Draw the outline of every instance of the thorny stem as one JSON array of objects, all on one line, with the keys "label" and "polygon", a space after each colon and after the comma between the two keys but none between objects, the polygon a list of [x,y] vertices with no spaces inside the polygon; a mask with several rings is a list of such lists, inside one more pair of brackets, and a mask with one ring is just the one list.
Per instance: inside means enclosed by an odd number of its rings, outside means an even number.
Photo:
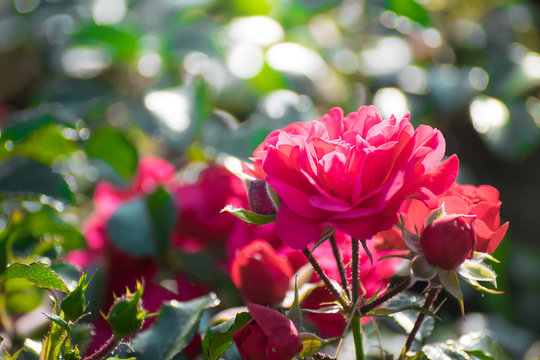
[{"label": "thorny stem", "polygon": [[336,261],[337,266],[340,277],[341,278],[342,286],[348,298],[351,299],[351,294],[350,294],[348,282],[346,276],[343,265],[343,262],[340,254],[339,251],[336,240],[334,235],[332,235],[329,239],[331,244],[334,257]]},{"label": "thorny stem", "polygon": [[387,301],[401,292],[409,288],[412,284],[412,277],[409,276],[392,288],[388,290],[382,295],[376,299],[371,302],[360,307],[359,310],[360,314],[363,315],[365,314]]},{"label": "thorny stem", "polygon": [[302,251],[313,267],[316,272],[334,297],[340,304],[346,310],[349,306],[346,300],[342,296],[336,289],[333,285],[328,277],[324,272],[316,260],[307,248],[304,248]]},{"label": "thorny stem", "polygon": [[107,342],[103,344],[101,348],[96,351],[91,355],[84,358],[83,360],[101,360],[103,359],[110,353],[114,350],[118,343],[115,339],[113,334],[107,341]]},{"label": "thorny stem", "polygon": [[[409,334],[403,349],[400,355],[399,360],[405,359],[406,353],[408,352],[414,341],[416,334],[420,329],[424,321],[426,314],[422,313],[418,313],[416,321],[413,328]],[[441,286],[437,286],[429,289],[424,302],[423,307],[424,309],[429,310],[433,304],[436,300],[442,288]]]},{"label": "thorny stem", "polygon": [[359,293],[359,245],[359,240],[352,237],[352,302],[356,305]]}]

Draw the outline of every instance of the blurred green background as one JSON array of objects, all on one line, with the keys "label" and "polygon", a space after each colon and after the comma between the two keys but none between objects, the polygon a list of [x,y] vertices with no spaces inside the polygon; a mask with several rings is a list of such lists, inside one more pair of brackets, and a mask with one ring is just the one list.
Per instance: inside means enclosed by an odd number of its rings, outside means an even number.
[{"label": "blurred green background", "polygon": [[[402,0],[353,1],[313,0],[4,0],[0,2],[0,172],[1,226],[5,226],[13,208],[13,200],[38,199],[56,211],[46,216],[49,224],[56,221],[54,231],[68,231],[72,249],[81,246],[80,235],[74,233],[91,209],[92,188],[98,180],[105,179],[120,184],[132,177],[141,154],[159,154],[179,166],[202,157],[230,154],[245,160],[270,131],[293,121],[312,120],[338,105],[349,113],[364,104],[375,104],[384,116],[410,114],[414,125],[424,123],[441,129],[447,141],[447,154],[457,153],[461,161],[460,183],[491,184],[501,191],[502,221],[510,221],[509,233],[495,255],[502,263],[496,266],[505,295],[484,297],[468,292],[467,312],[476,312],[461,327],[495,330],[511,355],[520,359],[528,348],[531,355],[540,333],[540,13],[538,3],[530,1]],[[459,326],[448,325],[457,334]]]}]

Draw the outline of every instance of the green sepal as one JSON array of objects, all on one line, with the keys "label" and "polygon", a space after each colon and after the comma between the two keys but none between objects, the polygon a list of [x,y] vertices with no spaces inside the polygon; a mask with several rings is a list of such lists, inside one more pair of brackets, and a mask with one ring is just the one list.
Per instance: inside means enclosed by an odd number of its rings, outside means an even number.
[{"label": "green sepal", "polygon": [[146,317],[147,312],[142,308],[141,299],[143,292],[143,287],[141,283],[137,283],[136,289],[133,295],[128,289],[126,294],[120,298],[116,299],[109,312],[107,319],[113,331],[114,337],[116,341],[120,341],[124,338],[140,330]]},{"label": "green sepal", "polygon": [[263,225],[275,222],[276,215],[263,215],[255,213],[245,209],[235,207],[231,205],[227,205],[226,207],[221,210],[221,212],[228,212],[240,219],[250,224]]},{"label": "green sepal", "polygon": [[210,327],[206,330],[206,334],[202,340],[202,344],[204,359],[211,360],[216,360],[220,358],[233,343],[232,333],[234,333],[246,325],[253,317],[247,312],[240,312],[233,318],[229,320]]},{"label": "green sepal", "polygon": [[459,267],[456,272],[463,278],[468,280],[481,281],[487,281],[491,283],[496,287],[497,286],[496,277],[496,273],[487,266],[482,263],[474,261],[469,260],[465,260]]},{"label": "green sepal", "polygon": [[86,282],[87,274],[83,274],[80,278],[76,287],[65,296],[61,304],[61,309],[64,313],[64,318],[69,321],[74,321],[84,314],[87,307],[85,296],[85,292],[90,282]]},{"label": "green sepal", "polygon": [[299,333],[299,337],[303,347],[301,351],[297,356],[300,358],[308,358],[312,356],[320,349],[336,339],[335,338],[329,339],[323,339],[314,334],[310,333]]},{"label": "green sepal", "polygon": [[364,315],[369,316],[386,316],[400,312],[405,311],[412,310],[432,317],[438,320],[441,320],[439,316],[436,313],[417,305],[408,305],[410,306],[405,306],[398,308],[375,308]]},{"label": "green sepal", "polygon": [[452,270],[444,270],[439,268],[438,271],[439,279],[445,290],[458,300],[463,317],[465,316],[464,311],[463,294],[461,290],[458,276],[456,272]]}]

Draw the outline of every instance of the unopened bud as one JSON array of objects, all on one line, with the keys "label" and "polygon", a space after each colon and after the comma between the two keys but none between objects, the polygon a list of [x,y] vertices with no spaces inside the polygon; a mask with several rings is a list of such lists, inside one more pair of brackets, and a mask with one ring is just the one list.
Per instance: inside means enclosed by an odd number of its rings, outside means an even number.
[{"label": "unopened bud", "polygon": [[264,179],[258,179],[250,182],[248,189],[248,198],[251,211],[261,215],[272,215],[276,214],[279,206],[279,200],[277,196],[273,190],[269,187]]},{"label": "unopened bud", "polygon": [[446,215],[432,221],[423,231],[420,240],[420,244],[426,259],[430,264],[446,270],[453,270],[463,263],[467,257],[475,249],[475,233],[463,215]]}]

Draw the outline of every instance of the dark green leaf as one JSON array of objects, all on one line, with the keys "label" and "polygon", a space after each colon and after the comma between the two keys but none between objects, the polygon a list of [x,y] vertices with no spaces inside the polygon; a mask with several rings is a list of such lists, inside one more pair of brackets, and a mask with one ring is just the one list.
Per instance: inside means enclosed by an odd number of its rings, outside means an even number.
[{"label": "dark green leaf", "polygon": [[66,292],[69,290],[64,283],[54,271],[47,265],[43,263],[36,262],[31,264],[24,264],[16,263],[8,266],[4,272],[0,274],[0,280],[15,278],[23,278],[40,287],[47,288],[51,288]]},{"label": "dark green leaf", "polygon": [[145,198],[137,199],[127,203],[120,207],[114,214],[107,224],[107,231],[112,241],[117,248],[136,257],[152,256],[157,257],[163,257],[172,231],[175,225],[177,214],[173,199],[163,188],[158,188],[154,193]]},{"label": "dark green leaf", "polygon": [[24,143],[15,146],[14,151],[19,154],[48,165],[52,164],[59,156],[64,156],[69,155],[78,150],[79,146],[73,141],[63,136],[62,132],[63,128],[59,125],[55,124],[51,124],[40,128],[28,136]]},{"label": "dark green leaf", "polygon": [[49,167],[40,163],[28,160],[14,159],[8,163],[3,165],[0,174],[0,196],[4,198],[9,197],[31,196],[38,197],[43,194],[51,196],[64,201],[72,203],[73,199],[72,192],[63,177],[63,176],[55,172]]},{"label": "dark green leaf", "polygon": [[138,158],[138,153],[136,148],[126,136],[126,135],[117,129],[112,127],[104,127],[96,131],[90,138],[87,144],[86,150],[88,157],[101,160],[107,163],[113,168],[125,179],[131,178],[134,174],[137,168]]},{"label": "dark green leaf", "polygon": [[140,333],[133,339],[132,344],[133,354],[128,354],[133,356],[140,360],[152,360],[157,359],[168,360],[172,359],[187,346],[196,332],[203,312],[210,307],[217,306],[218,302],[216,296],[211,294],[185,302],[179,302],[174,300],[166,303],[162,306],[160,314],[153,327]]},{"label": "dark green leaf", "polygon": [[[386,309],[398,309],[410,306],[416,307],[423,302],[423,298],[418,295],[405,292],[400,294],[386,302],[385,307]],[[409,310],[388,314],[394,320],[405,333],[410,333],[418,315],[417,309]],[[433,330],[435,322],[435,318],[430,315],[424,322],[420,330],[416,335],[416,339],[420,341],[427,338]],[[387,311],[389,310],[382,310]]]},{"label": "dark green leaf", "polygon": [[245,311],[241,313],[237,314],[235,318],[211,327],[207,329],[206,335],[202,341],[202,343],[204,358],[208,360],[218,360],[233,343],[232,334],[240,329],[248,323],[251,319],[251,315]]}]

